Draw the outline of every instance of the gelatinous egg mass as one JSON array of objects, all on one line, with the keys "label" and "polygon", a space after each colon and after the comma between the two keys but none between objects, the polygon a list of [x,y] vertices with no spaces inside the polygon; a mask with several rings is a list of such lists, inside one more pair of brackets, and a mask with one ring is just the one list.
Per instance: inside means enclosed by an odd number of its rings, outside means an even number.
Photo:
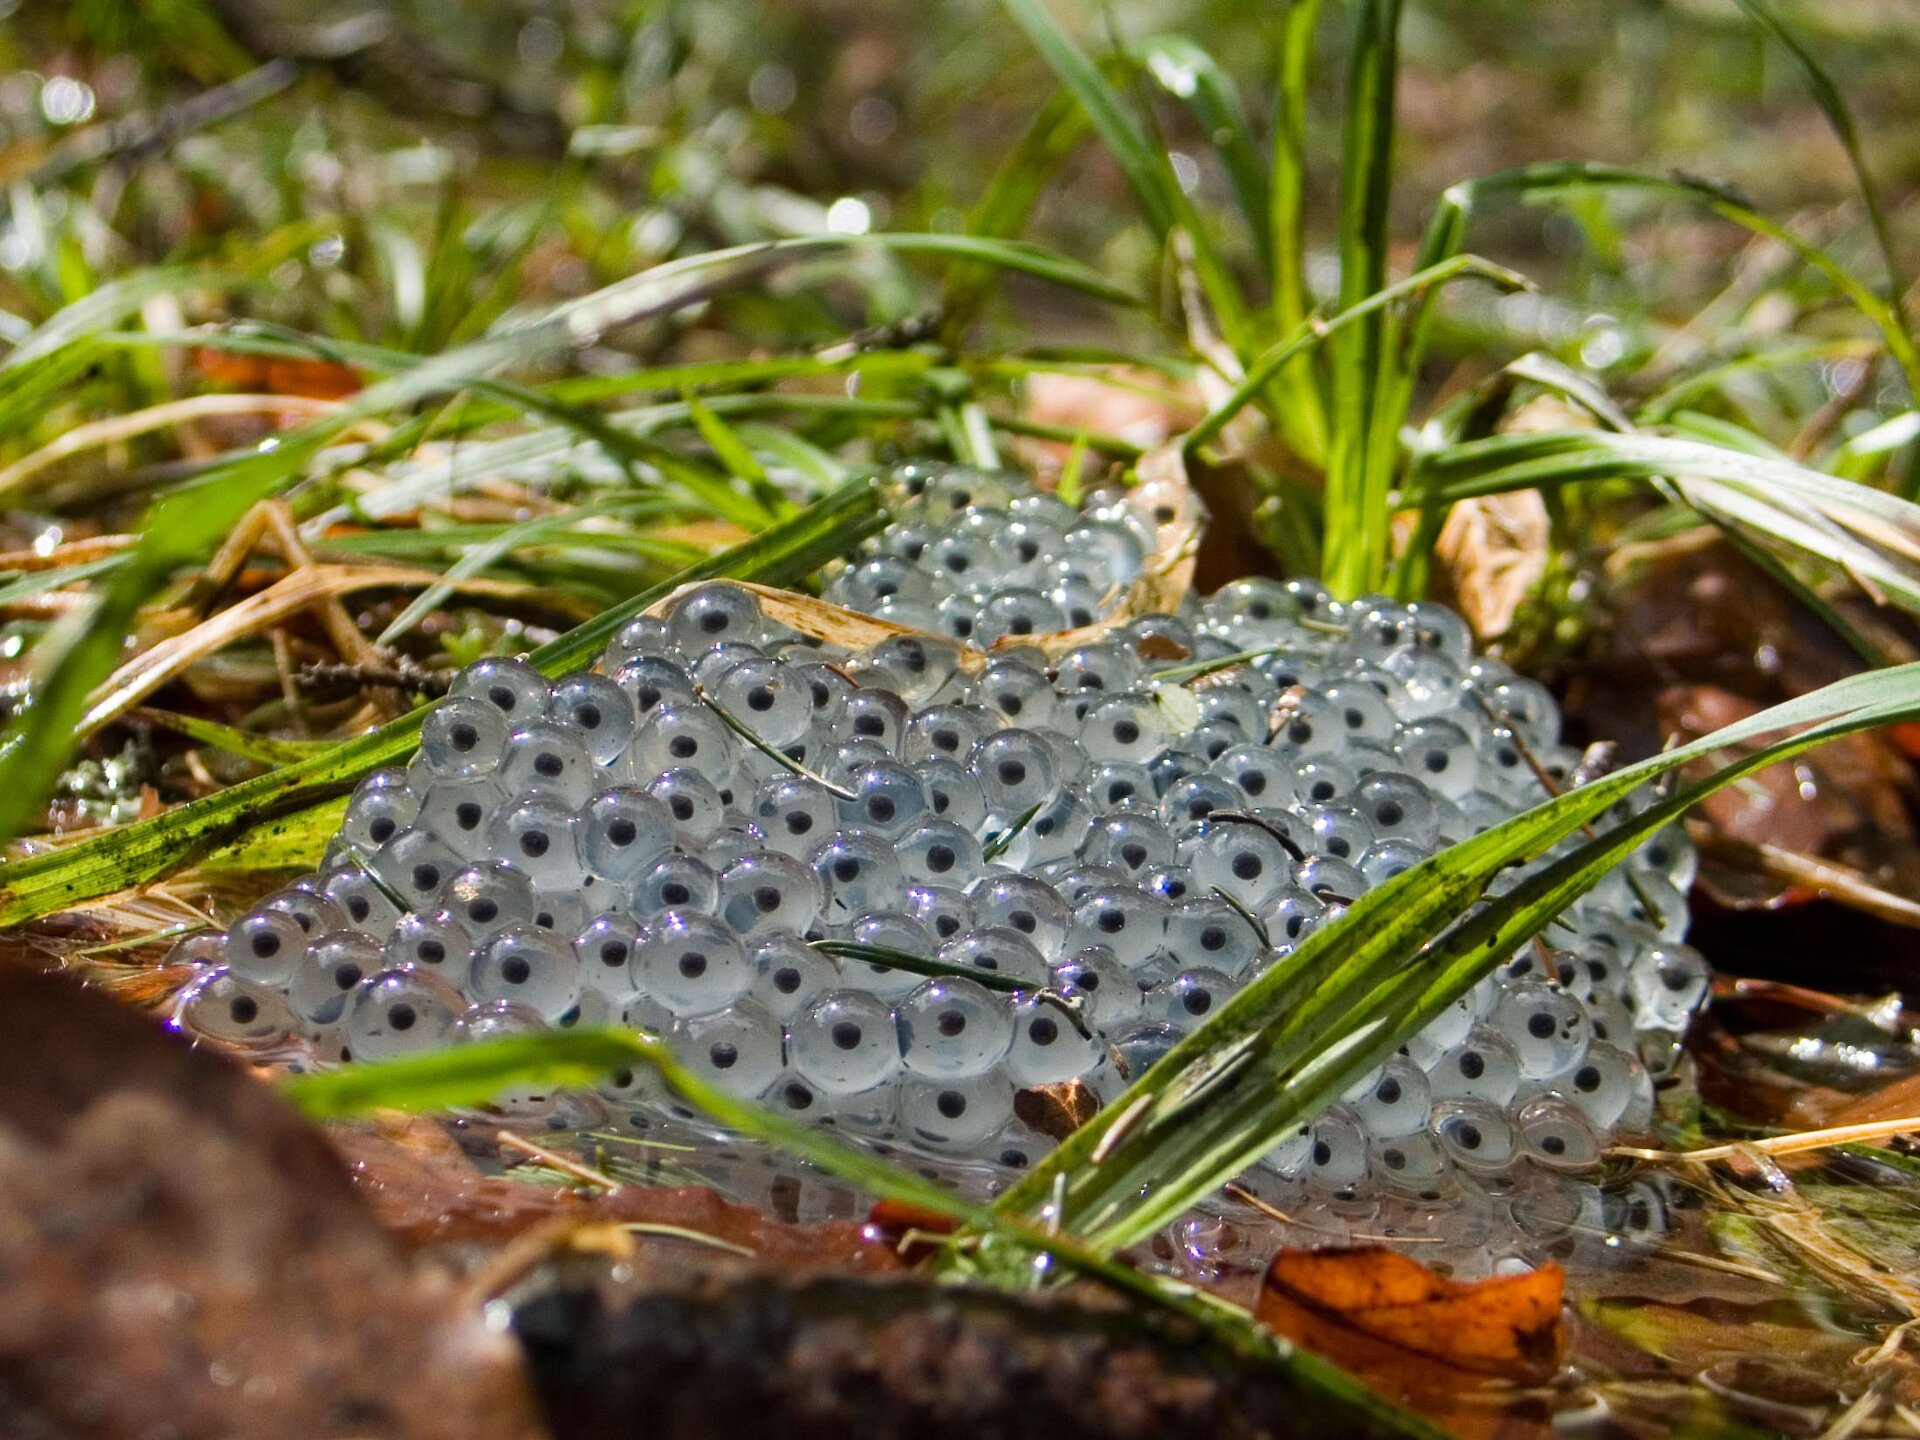
[{"label": "gelatinous egg mass", "polygon": [[[748,590],[716,581],[683,592],[663,617],[632,620],[593,668],[552,682],[519,660],[489,658],[466,669],[424,723],[417,756],[360,784],[321,871],[270,895],[221,937],[190,937],[174,958],[199,968],[177,1011],[189,1032],[235,1047],[303,1050],[313,1064],[390,1058],[457,1041],[557,1027],[625,1023],[660,1035],[713,1084],[852,1136],[980,1166],[1022,1167],[1050,1144],[1015,1116],[1018,1090],[1079,1080],[1102,1102],[1371,887],[1537,802],[1577,767],[1545,689],[1472,651],[1466,625],[1445,608],[1368,597],[1343,605],[1311,581],[1241,580],[1178,610],[1107,623],[1155,547],[1154,519],[1121,501],[1077,510],[1011,476],[916,465],[902,470],[895,523],[828,580],[827,598],[914,630],[855,653],[774,624]],[[1265,1162],[1265,1174],[1337,1198],[1368,1192],[1428,1203],[1527,1165],[1549,1173],[1590,1167],[1612,1134],[1648,1123],[1657,1071],[1707,992],[1707,967],[1683,942],[1693,858],[1682,835],[1663,832]],[[609,1124],[662,1117],[672,1102],[644,1076],[621,1074],[593,1097]],[[1069,629],[1093,637],[1064,654],[1022,642]],[[933,978],[885,962],[902,953],[951,970]]]}]

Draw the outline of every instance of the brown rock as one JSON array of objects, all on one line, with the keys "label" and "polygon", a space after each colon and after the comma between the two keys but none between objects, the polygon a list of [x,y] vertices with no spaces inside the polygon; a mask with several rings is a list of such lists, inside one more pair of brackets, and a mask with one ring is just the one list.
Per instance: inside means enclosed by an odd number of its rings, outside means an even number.
[{"label": "brown rock", "polygon": [[512,1342],[490,1330],[442,1271],[414,1264],[369,1216],[319,1134],[246,1073],[167,1035],[139,1014],[66,981],[0,972],[0,1012],[9,1022],[9,1043],[0,1049],[0,1433],[13,1438],[388,1437],[405,1440],[535,1440],[542,1432]]}]

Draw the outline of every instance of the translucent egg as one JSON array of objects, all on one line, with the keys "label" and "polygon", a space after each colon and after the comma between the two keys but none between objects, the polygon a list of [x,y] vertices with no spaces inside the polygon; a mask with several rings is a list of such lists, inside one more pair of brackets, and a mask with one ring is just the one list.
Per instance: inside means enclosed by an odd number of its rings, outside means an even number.
[{"label": "translucent egg", "polygon": [[978,743],[969,760],[968,771],[978,781],[990,813],[1016,818],[1053,795],[1057,779],[1049,748],[1037,733],[1017,727],[994,732]]},{"label": "translucent egg", "polygon": [[901,750],[902,759],[911,764],[937,755],[963,763],[975,744],[993,728],[982,713],[971,706],[951,703],[932,706],[915,714],[909,721]]},{"label": "translucent egg", "polygon": [[776,852],[745,855],[718,874],[718,915],[737,935],[748,936],[778,930],[805,934],[813,925],[822,907],[819,877],[802,861]]},{"label": "translucent egg", "polygon": [[892,1011],[884,1001],[863,991],[842,989],[827,992],[815,998],[789,1025],[789,1052],[794,1070],[821,1094],[846,1097],[869,1090],[895,1077],[902,1064]]},{"label": "translucent egg", "polygon": [[523,724],[544,715],[550,696],[548,681],[525,661],[508,658],[488,658],[468,666],[456,676],[449,693],[449,701],[470,698],[483,702],[498,712],[512,725]]},{"label": "translucent egg", "polygon": [[1621,1123],[1641,1092],[1650,1103],[1652,1092],[1646,1073],[1638,1060],[1612,1044],[1596,1041],[1590,1045],[1578,1065],[1557,1084],[1561,1093],[1580,1110],[1598,1131],[1608,1132]]},{"label": "translucent egg", "polygon": [[1441,1143],[1423,1128],[1405,1135],[1372,1137],[1369,1143],[1371,1175],[1381,1181],[1391,1190],[1416,1197],[1429,1203],[1441,1201],[1458,1187],[1452,1176],[1452,1163]]},{"label": "translucent egg", "polygon": [[1350,1107],[1367,1133],[1377,1139],[1397,1138],[1416,1134],[1425,1128],[1431,1106],[1432,1094],[1427,1075],[1407,1058],[1396,1056],[1386,1061],[1375,1076],[1370,1077],[1362,1093],[1348,1096]]},{"label": "translucent egg", "polygon": [[415,829],[404,832],[370,861],[373,873],[381,879],[393,898],[408,908],[427,908],[445,881],[460,869],[463,863],[447,845],[423,830]]},{"label": "translucent egg", "polygon": [[1459,1044],[1448,1049],[1427,1067],[1433,1095],[1438,1099],[1472,1097],[1502,1107],[1510,1102],[1518,1090],[1521,1065],[1513,1047],[1502,1032],[1484,1024],[1474,1024]]},{"label": "translucent egg", "polygon": [[906,889],[906,881],[890,843],[885,838],[865,831],[851,829],[834,832],[815,851],[809,860],[824,889],[822,917],[830,924],[844,923],[897,902]]},{"label": "translucent egg", "polygon": [[668,770],[677,767],[699,768],[710,774],[730,773],[734,760],[731,737],[723,722],[707,707],[696,701],[663,700],[639,723],[631,749],[634,778],[643,785]]},{"label": "translucent egg", "polygon": [[1120,811],[1093,819],[1078,852],[1089,863],[1113,866],[1131,877],[1137,877],[1146,871],[1172,863],[1177,856],[1173,838],[1157,819],[1146,813]]},{"label": "translucent egg", "polygon": [[523,872],[499,862],[466,867],[450,878],[437,897],[437,911],[450,917],[470,941],[479,942],[513,925],[531,923],[537,908],[532,884]]},{"label": "translucent egg", "polygon": [[1143,996],[1137,984],[1111,950],[1101,947],[1082,947],[1050,967],[1049,978],[1051,988],[1081,1006],[1089,1024],[1107,1033],[1143,1016]]},{"label": "translucent egg", "polygon": [[491,830],[492,852],[526,876],[537,888],[557,891],[578,888],[587,871],[579,850],[579,832],[573,804],[537,793],[521,798],[506,808],[494,822]]},{"label": "translucent egg", "polygon": [[1096,946],[1110,952],[1120,964],[1130,970],[1139,968],[1163,950],[1167,934],[1167,908],[1153,897],[1132,888],[1100,887],[1075,907],[1074,919],[1065,944],[1070,951]]},{"label": "translucent egg", "polygon": [[473,961],[469,989],[482,1002],[508,1001],[528,1007],[549,1023],[556,1023],[579,1002],[582,989],[579,962],[569,946],[551,933],[527,923],[502,930],[478,948]]},{"label": "translucent egg", "polygon": [[[891,908],[862,915],[848,929],[853,943],[910,956],[917,960],[930,958],[938,947],[926,928],[902,910]],[[924,975],[884,959],[840,958],[840,973],[848,983],[889,999],[911,992],[923,981]]]},{"label": "translucent egg", "polygon": [[968,831],[951,821],[930,817],[923,820],[898,843],[897,855],[903,872],[910,881],[945,885],[969,883],[981,870],[984,862],[981,843]]},{"label": "translucent egg", "polygon": [[638,616],[623,624],[602,654],[602,666],[610,674],[617,672],[626,663],[645,654],[658,654],[669,648],[670,640],[667,624],[656,616]]},{"label": "translucent egg", "polygon": [[1336,1104],[1323,1112],[1310,1128],[1310,1144],[1306,1177],[1317,1186],[1328,1189],[1339,1189],[1356,1185],[1367,1177],[1369,1166],[1367,1135],[1348,1107]]},{"label": "translucent egg", "polygon": [[755,1099],[765,1093],[780,1077],[785,1067],[785,1040],[780,1020],[750,999],[744,999],[722,1012],[677,1022],[667,1037],[678,1057],[697,1075],[740,1099]]},{"label": "translucent egg", "polygon": [[492,775],[501,761],[509,731],[508,716],[497,706],[476,696],[454,696],[429,710],[422,723],[419,757],[423,766],[436,778],[454,780],[468,780]]},{"label": "translucent egg", "polygon": [[935,1079],[907,1076],[897,1087],[896,1109],[902,1129],[913,1142],[931,1149],[966,1152],[978,1149],[1014,1116],[1012,1085],[996,1071],[968,1077]]},{"label": "translucent egg", "polygon": [[750,592],[736,585],[717,581],[698,585],[676,598],[666,619],[670,640],[684,655],[695,656],[717,644],[728,642],[756,643],[763,634],[763,618],[759,604]]},{"label": "translucent egg", "polygon": [[901,1057],[907,1069],[916,1074],[935,1077],[962,1077],[986,1073],[1006,1056],[1014,1024],[1005,999],[966,979],[935,979],[922,984],[901,999],[896,1010]]},{"label": "translucent egg", "polygon": [[952,822],[969,831],[977,833],[986,822],[988,815],[987,799],[980,782],[959,763],[939,756],[919,763],[917,772],[933,815]]},{"label": "translucent egg", "polygon": [[619,887],[630,887],[674,843],[674,818],[662,800],[642,790],[620,787],[601,791],[589,801],[575,821],[581,853],[589,872]]},{"label": "translucent egg", "polygon": [[970,699],[999,717],[1003,724],[1038,729],[1049,725],[1058,701],[1051,684],[1042,672],[1017,658],[991,659],[974,681]]},{"label": "translucent egg", "polygon": [[1425,719],[1403,725],[1397,733],[1393,748],[1397,758],[1412,775],[1438,794],[1458,799],[1474,791],[1479,769],[1474,743],[1459,726],[1443,719]]},{"label": "translucent egg", "polygon": [[[1187,776],[1175,782],[1162,798],[1159,810],[1162,820],[1177,835],[1189,834],[1193,827],[1217,810],[1240,810],[1247,804],[1244,791],[1216,774],[1210,772]],[[1258,772],[1249,772],[1257,784],[1263,784],[1266,777]]]},{"label": "translucent egg", "polygon": [[984,970],[1005,978],[1043,984],[1047,972],[1045,958],[1027,937],[1008,927],[982,925],[940,947],[937,956],[941,963],[950,967]]},{"label": "translucent egg", "polygon": [[367,978],[349,998],[342,1023],[353,1057],[360,1060],[394,1059],[436,1048],[447,1043],[454,1023],[466,1007],[458,991],[437,976],[420,970],[386,970]]},{"label": "translucent egg", "polygon": [[1649,949],[1632,963],[1627,978],[1627,997],[1637,1009],[1637,1021],[1643,1026],[1677,1032],[1683,1030],[1705,999],[1710,981],[1708,966],[1698,952],[1685,945],[1667,944]]},{"label": "translucent egg", "polygon": [[669,852],[651,865],[634,888],[631,899],[631,908],[634,915],[645,920],[669,910],[710,914],[718,904],[718,880],[711,868],[698,858],[676,852]]},{"label": "translucent egg", "polygon": [[838,822],[834,797],[816,781],[796,775],[781,775],[767,781],[756,794],[753,801],[753,812],[771,848],[795,857],[809,857],[825,837],[831,834]]},{"label": "translucent egg", "polygon": [[859,765],[848,774],[845,787],[851,797],[838,800],[839,816],[843,824],[862,826],[886,837],[898,837],[911,829],[929,812],[930,806],[921,783],[912,770],[894,762],[880,761]]},{"label": "translucent egg", "polygon": [[723,925],[706,915],[669,909],[649,924],[635,964],[641,992],[680,1017],[710,1014],[725,1007],[744,994],[754,978],[755,967],[738,939]]},{"label": "translucent egg", "polygon": [[1199,833],[1192,860],[1196,882],[1208,891],[1221,890],[1249,910],[1259,911],[1278,898],[1293,879],[1294,865],[1288,847],[1271,827],[1257,819],[1228,821],[1210,819]]},{"label": "translucent egg", "polygon": [[904,736],[909,710],[899,696],[880,687],[869,686],[850,693],[844,701],[836,731],[845,738],[868,740],[879,746],[889,756],[898,752]]},{"label": "translucent egg", "polygon": [[[619,667],[612,677],[631,701],[636,715],[636,739],[652,713],[667,703],[685,707],[699,705],[691,677],[678,662],[663,655],[653,654],[641,656]],[[630,745],[630,758],[638,753]]]},{"label": "translucent egg", "polygon": [[365,855],[376,853],[413,825],[420,812],[421,797],[408,786],[406,772],[395,770],[377,770],[361,781],[349,801],[342,823],[341,836]]},{"label": "translucent egg", "polygon": [[294,972],[309,941],[307,931],[294,916],[275,909],[259,909],[238,921],[227,933],[224,958],[227,968],[234,977],[252,984],[273,987],[285,984]]},{"label": "translucent egg", "polygon": [[1522,1077],[1534,1079],[1556,1075],[1578,1063],[1592,1038],[1588,1013],[1580,1001],[1555,987],[1535,981],[1512,982],[1490,1016],[1491,1022],[1510,1042],[1518,1056]]},{"label": "translucent egg", "polygon": [[838,985],[841,973],[830,958],[791,935],[777,932],[760,938],[753,953],[754,975],[749,988],[751,996],[771,1015],[785,1022],[803,1010],[816,996]]},{"label": "translucent egg", "polygon": [[713,836],[724,822],[727,808],[725,799],[713,781],[701,769],[689,766],[676,766],[663,771],[647,784],[646,793],[665,807],[674,825],[676,842],[690,849]]},{"label": "translucent egg", "polygon": [[472,946],[466,931],[448,915],[409,913],[396,920],[381,946],[381,964],[374,968],[400,970],[415,968],[439,975],[449,986],[460,987],[467,983]]},{"label": "translucent egg", "polygon": [[1154,987],[1147,996],[1147,1010],[1172,1024],[1190,1028],[1211,1014],[1236,988],[1226,975],[1210,968],[1194,966],[1181,969],[1176,975]]},{"label": "translucent egg", "polygon": [[1568,1101],[1550,1095],[1535,1098],[1521,1107],[1513,1118],[1521,1145],[1528,1158],[1546,1169],[1573,1171],[1589,1169],[1599,1162],[1603,1154],[1602,1142],[1585,1113]]},{"label": "translucent egg", "polygon": [[1109,761],[1096,764],[1087,782],[1087,793],[1092,805],[1103,813],[1128,807],[1156,809],[1156,789],[1151,772],[1143,765],[1132,762]]},{"label": "translucent egg", "polygon": [[175,1003],[178,1023],[195,1036],[242,1048],[267,1048],[287,1042],[299,1021],[285,997],[277,989],[244,978],[224,969],[216,969],[189,984]]},{"label": "translucent egg", "polygon": [[768,659],[747,659],[729,668],[715,684],[714,697],[732,719],[765,742],[777,748],[801,739],[813,722],[813,705],[804,678],[780,661]]},{"label": "translucent egg", "polygon": [[[945,886],[922,884],[910,887],[907,892],[904,913],[922,927],[934,940],[944,942],[971,928],[974,922],[974,906],[964,892]],[[1011,923],[1004,918],[994,923]]]},{"label": "translucent egg", "polygon": [[630,917],[610,914],[597,916],[576,934],[571,946],[578,965],[583,991],[592,991],[624,1004],[638,994],[640,980],[635,964],[643,937],[642,926]]},{"label": "translucent egg", "polygon": [[1430,1130],[1450,1160],[1464,1170],[1482,1174],[1495,1174],[1506,1170],[1513,1161],[1518,1145],[1515,1130],[1501,1107],[1482,1099],[1465,1098],[1439,1101],[1434,1107],[1429,1124]]}]

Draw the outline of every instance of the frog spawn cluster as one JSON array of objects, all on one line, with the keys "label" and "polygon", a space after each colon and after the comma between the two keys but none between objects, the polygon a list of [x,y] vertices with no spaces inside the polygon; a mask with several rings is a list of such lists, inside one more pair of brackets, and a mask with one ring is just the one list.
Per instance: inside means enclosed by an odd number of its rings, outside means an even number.
[{"label": "frog spawn cluster", "polygon": [[[1017,1089],[1078,1079],[1104,1102],[1220,1004],[1372,886],[1576,778],[1547,692],[1471,651],[1465,625],[1443,608],[1366,599],[1342,606],[1314,584],[1244,580],[1175,615],[1140,616],[1056,660],[1016,643],[981,651],[911,635],[853,654],[773,624],[748,591],[719,582],[684,593],[665,618],[632,621],[593,669],[552,682],[510,659],[470,666],[427,720],[415,760],[360,785],[322,871],[267,897],[225,935],[189,938],[175,958],[203,968],[178,1010],[190,1032],[244,1046],[304,1048],[320,1063],[392,1057],[455,1040],[617,1020],[658,1034],[717,1085],[875,1141],[988,1166],[1023,1167],[1049,1144],[1014,1116]],[[1707,991],[1704,962],[1682,943],[1692,858],[1682,839],[1663,833],[1265,1163],[1269,1176],[1337,1198],[1372,1192],[1432,1203],[1523,1170],[1588,1168],[1612,1132],[1645,1126],[1657,1068]],[[1077,514],[995,475],[916,472],[899,520],[829,593],[899,621],[925,602],[908,575],[951,588],[955,537],[965,540],[970,635],[1045,633],[1069,587],[1097,615],[1156,539],[1124,504]],[[669,1102],[644,1074],[619,1075],[591,1101],[645,1128]],[[908,952],[1016,990],[877,964],[880,952]]]}]

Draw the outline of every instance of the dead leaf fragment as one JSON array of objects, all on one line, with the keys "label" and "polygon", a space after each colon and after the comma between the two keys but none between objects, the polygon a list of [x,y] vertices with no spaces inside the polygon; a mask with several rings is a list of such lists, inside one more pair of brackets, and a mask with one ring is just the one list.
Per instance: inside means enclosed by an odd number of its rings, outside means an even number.
[{"label": "dead leaf fragment", "polygon": [[1565,1273],[1553,1262],[1525,1273],[1470,1282],[1455,1281],[1383,1246],[1345,1249],[1287,1249],[1276,1255],[1263,1284],[1257,1312],[1262,1321],[1291,1336],[1290,1319],[1302,1309],[1365,1337],[1471,1372],[1537,1384],[1556,1369],[1564,1338],[1560,1320]]}]

